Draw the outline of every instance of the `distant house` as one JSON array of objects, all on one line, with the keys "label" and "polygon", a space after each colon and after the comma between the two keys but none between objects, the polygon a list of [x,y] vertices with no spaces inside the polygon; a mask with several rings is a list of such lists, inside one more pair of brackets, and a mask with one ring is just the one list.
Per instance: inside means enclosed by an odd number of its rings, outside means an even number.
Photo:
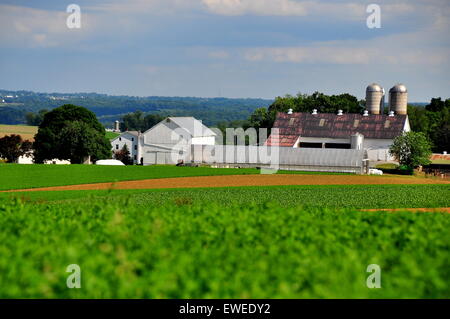
[{"label": "distant house", "polygon": [[395,138],[405,132],[410,131],[410,124],[407,115],[394,115],[392,112],[390,115],[368,114],[333,114],[327,113],[321,114],[316,112],[310,113],[278,113],[273,127],[279,129],[279,136],[272,134],[267,141],[265,145],[299,148],[362,149],[366,150],[368,159],[372,161],[389,161],[393,160],[388,151]]},{"label": "distant house", "polygon": [[214,145],[216,134],[210,129],[201,123],[202,122],[192,117],[168,117],[145,132],[128,131],[123,133],[111,141],[113,152],[117,151],[121,149],[126,145],[135,164],[151,165],[152,164],[176,164],[179,159],[190,149],[191,145]]}]

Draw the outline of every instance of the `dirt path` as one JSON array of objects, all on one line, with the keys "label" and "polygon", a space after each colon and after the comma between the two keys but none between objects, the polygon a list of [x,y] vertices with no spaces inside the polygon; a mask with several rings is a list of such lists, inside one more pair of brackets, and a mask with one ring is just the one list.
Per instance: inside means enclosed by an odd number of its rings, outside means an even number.
[{"label": "dirt path", "polygon": [[186,177],[142,180],[136,181],[125,181],[114,183],[103,183],[74,185],[50,187],[4,191],[3,192],[44,191],[83,190],[129,189],[153,189],[176,188],[224,187],[243,186],[268,186],[291,185],[368,185],[397,184],[450,184],[450,181],[445,181],[408,177],[369,176],[359,175],[293,175],[253,175],[219,176]]}]

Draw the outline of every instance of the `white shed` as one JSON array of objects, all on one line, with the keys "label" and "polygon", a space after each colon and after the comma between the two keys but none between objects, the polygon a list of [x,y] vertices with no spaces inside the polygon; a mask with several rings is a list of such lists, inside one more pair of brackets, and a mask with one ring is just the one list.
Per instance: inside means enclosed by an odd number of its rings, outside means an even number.
[{"label": "white shed", "polygon": [[155,164],[176,164],[190,149],[192,145],[215,145],[216,134],[200,121],[192,117],[168,117],[145,132],[143,133],[132,131],[123,133],[112,141],[113,152],[119,150],[126,144],[131,156],[136,164],[150,165]]}]

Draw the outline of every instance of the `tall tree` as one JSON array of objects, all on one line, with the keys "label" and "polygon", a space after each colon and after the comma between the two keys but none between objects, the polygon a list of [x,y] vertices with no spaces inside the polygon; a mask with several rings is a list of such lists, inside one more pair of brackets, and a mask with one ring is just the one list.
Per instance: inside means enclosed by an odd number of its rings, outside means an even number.
[{"label": "tall tree", "polygon": [[27,140],[23,140],[21,136],[12,134],[14,135],[5,136],[0,139],[0,158],[5,158],[9,163],[13,163],[17,161],[21,156],[31,156],[32,148],[32,143]]},{"label": "tall tree", "polygon": [[398,160],[400,164],[412,169],[417,167],[421,165],[425,165],[430,164],[430,157],[432,154],[431,149],[431,145],[426,136],[422,133],[411,132],[404,133],[396,138],[390,148],[389,152],[393,156]]},{"label": "tall tree", "polygon": [[99,122],[94,113],[82,107],[68,104],[57,108],[45,114],[44,119],[40,126],[35,138],[34,149],[35,147],[35,163],[42,163],[43,161],[56,158],[62,160],[69,160],[73,163],[81,163],[84,156],[91,156],[92,160],[106,159],[111,157],[111,145],[105,135],[105,129]]}]

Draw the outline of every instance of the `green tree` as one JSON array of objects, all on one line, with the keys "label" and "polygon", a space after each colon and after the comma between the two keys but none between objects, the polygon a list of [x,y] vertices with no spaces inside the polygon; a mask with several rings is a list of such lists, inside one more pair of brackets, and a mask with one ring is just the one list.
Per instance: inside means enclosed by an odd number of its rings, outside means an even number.
[{"label": "green tree", "polygon": [[415,168],[421,165],[425,165],[430,164],[430,157],[432,154],[431,149],[431,145],[426,136],[422,133],[412,132],[412,131],[403,134],[394,139],[394,141],[390,148],[389,153],[393,156],[399,161],[400,165],[404,165],[411,169]]},{"label": "green tree", "polygon": [[[82,164],[87,156],[95,157],[98,145],[102,145],[102,141],[106,137],[91,127],[87,123],[80,121],[74,121],[69,123],[58,133],[56,141],[56,149],[60,150],[59,158],[70,159],[72,164]],[[97,156],[96,159],[100,159]]]},{"label": "green tree", "polygon": [[35,150],[35,163],[42,163],[43,161],[56,158],[62,160],[69,160],[73,163],[81,163],[83,158],[89,155],[93,161],[104,159],[111,158],[111,145],[105,135],[105,129],[99,122],[94,113],[82,107],[73,105],[64,105],[45,114],[44,119],[39,127],[38,133],[36,134],[34,146]]},{"label": "green tree", "polygon": [[425,108],[420,106],[408,105],[408,115],[412,130],[416,132],[422,132],[429,138],[433,146],[433,151],[439,153],[450,150],[450,137],[449,133],[450,127],[450,98],[444,101],[440,98],[433,98],[430,103]]},{"label": "green tree", "polygon": [[17,162],[18,158],[24,155],[27,156],[31,156],[32,147],[32,143],[27,140],[23,140],[21,136],[13,134],[14,135],[5,136],[0,139],[0,158],[3,158],[7,160],[7,162],[12,163]]},{"label": "green tree", "polygon": [[124,131],[128,130],[131,131],[139,131],[144,132],[158,123],[165,119],[164,117],[156,114],[149,114],[145,115],[142,111],[135,111],[135,112],[124,115],[122,119],[121,126],[121,130]]},{"label": "green tree", "polygon": [[27,124],[31,126],[39,126],[42,122],[46,113],[48,113],[48,111],[47,109],[43,109],[38,112],[39,113],[27,112],[25,116]]}]

